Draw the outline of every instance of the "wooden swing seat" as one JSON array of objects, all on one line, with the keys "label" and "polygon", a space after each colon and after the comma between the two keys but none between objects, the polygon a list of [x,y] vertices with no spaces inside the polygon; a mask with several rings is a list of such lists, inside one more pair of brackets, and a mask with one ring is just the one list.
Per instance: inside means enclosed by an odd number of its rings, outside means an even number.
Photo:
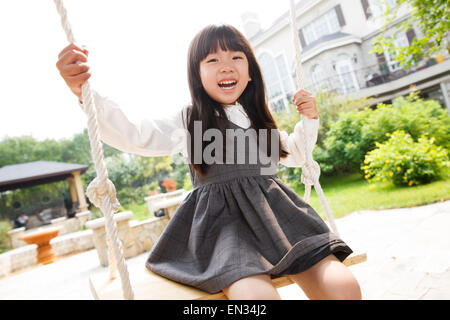
[{"label": "wooden swing seat", "polygon": [[[135,267],[129,266],[130,283],[134,293],[134,300],[228,300],[223,292],[211,294],[201,290],[175,282],[152,272],[144,266]],[[109,272],[102,273],[91,275],[89,280],[91,292],[95,300],[123,300],[121,282],[118,276],[115,280],[109,280]],[[367,260],[366,252],[357,254],[353,253],[342,262],[347,266],[349,266],[361,263]],[[277,289],[293,283],[286,275],[281,277],[273,278],[272,282]]]}]

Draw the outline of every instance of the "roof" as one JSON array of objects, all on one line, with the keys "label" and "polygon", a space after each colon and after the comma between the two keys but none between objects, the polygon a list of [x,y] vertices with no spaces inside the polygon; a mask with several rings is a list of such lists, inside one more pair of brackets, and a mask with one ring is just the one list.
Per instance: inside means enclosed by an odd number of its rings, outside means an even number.
[{"label": "roof", "polygon": [[88,165],[66,163],[47,161],[36,161],[32,162],[12,165],[8,165],[0,168],[0,192],[49,183],[64,180],[72,176],[72,172],[79,171],[83,173],[88,169]]},{"label": "roof", "polygon": [[306,52],[311,49],[322,43],[337,39],[349,36],[351,36],[351,34],[341,32],[337,32],[331,34],[325,35],[318,39],[310,43],[306,46],[303,48],[303,52]]}]

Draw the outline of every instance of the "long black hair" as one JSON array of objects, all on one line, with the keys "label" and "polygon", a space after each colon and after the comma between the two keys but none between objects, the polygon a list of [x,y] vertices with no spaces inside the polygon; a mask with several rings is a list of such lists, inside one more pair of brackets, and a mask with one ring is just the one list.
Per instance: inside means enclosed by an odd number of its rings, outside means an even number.
[{"label": "long black hair", "polygon": [[[216,52],[219,47],[224,51],[238,51],[242,52],[246,55],[249,66],[249,75],[252,80],[238,99],[238,102],[242,105],[250,119],[251,127],[258,131],[258,129],[267,129],[269,133],[271,129],[278,129],[277,125],[268,108],[266,97],[266,93],[261,71],[249,42],[241,32],[235,28],[229,25],[209,25],[199,32],[191,42],[188,53],[188,80],[192,102],[188,109],[187,120],[187,130],[189,131],[191,140],[189,158],[194,170],[203,178],[206,176],[208,164],[203,162],[200,164],[195,164],[193,160],[194,134],[194,121],[202,121],[202,137],[204,131],[210,128],[216,128],[220,130],[224,133],[224,119],[227,119],[223,106],[208,95],[203,87],[200,75],[200,62],[206,58],[208,54]],[[280,157],[286,157],[289,153],[281,149],[281,141],[279,136],[279,153]],[[267,137],[268,154],[271,154],[270,148],[270,133]],[[206,143],[202,140],[202,155]],[[225,156],[226,151],[222,152]]]}]

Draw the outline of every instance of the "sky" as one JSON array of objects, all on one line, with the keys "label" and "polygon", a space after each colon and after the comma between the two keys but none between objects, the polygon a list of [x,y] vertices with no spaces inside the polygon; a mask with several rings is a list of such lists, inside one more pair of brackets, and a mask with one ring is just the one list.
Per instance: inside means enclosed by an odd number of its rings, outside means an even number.
[{"label": "sky", "polygon": [[[280,16],[289,9],[289,1],[259,0],[203,0],[175,1],[125,0],[65,0],[65,4],[76,42],[87,46],[92,76],[90,80],[91,88],[115,101],[132,121],[174,113],[190,101],[186,70],[188,46],[195,34],[208,24],[228,23],[243,31],[241,16],[246,10],[258,14],[263,29],[267,28]],[[77,99],[63,81],[56,67],[59,52],[68,44],[53,0],[1,0],[0,8],[0,138],[28,135],[40,140],[70,138],[86,129],[86,116],[78,106]]]}]

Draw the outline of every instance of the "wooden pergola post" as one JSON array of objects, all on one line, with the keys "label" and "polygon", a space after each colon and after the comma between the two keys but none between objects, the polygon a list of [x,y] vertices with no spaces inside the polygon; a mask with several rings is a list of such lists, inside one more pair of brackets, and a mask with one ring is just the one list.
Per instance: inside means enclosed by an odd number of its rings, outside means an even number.
[{"label": "wooden pergola post", "polygon": [[78,198],[76,189],[73,177],[66,178],[69,183],[70,192],[72,203],[78,202]]},{"label": "wooden pergola post", "polygon": [[[72,174],[74,178],[76,193],[78,199],[80,212],[81,211],[86,211],[88,208],[81,179],[80,171],[73,171]],[[70,184],[70,179],[69,182]],[[72,190],[71,193],[72,195]]]}]

